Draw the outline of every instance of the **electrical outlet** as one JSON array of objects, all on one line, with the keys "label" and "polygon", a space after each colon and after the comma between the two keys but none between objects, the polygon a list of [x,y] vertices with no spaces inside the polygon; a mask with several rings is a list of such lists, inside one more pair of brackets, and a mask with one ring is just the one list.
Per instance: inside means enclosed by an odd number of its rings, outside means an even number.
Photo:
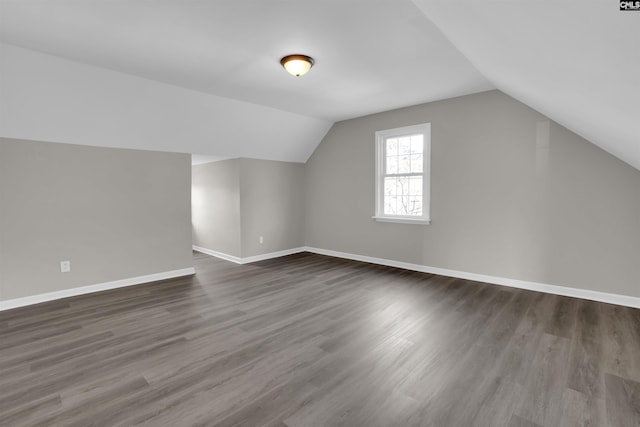
[{"label": "electrical outlet", "polygon": [[70,272],[71,268],[70,265],[70,261],[61,261],[60,264],[60,269],[61,273],[66,273]]},{"label": "electrical outlet", "polygon": [[262,244],[264,243],[264,239],[263,236],[260,236],[259,239],[259,243]]}]

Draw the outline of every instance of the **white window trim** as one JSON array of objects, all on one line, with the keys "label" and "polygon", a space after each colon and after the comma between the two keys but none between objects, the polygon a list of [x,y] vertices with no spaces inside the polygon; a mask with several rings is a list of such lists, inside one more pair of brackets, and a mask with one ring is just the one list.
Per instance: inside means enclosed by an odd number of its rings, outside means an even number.
[{"label": "white window trim", "polygon": [[[422,124],[378,131],[375,133],[376,141],[375,193],[375,214],[372,218],[377,221],[413,224],[430,224],[430,186],[431,164],[431,123],[424,123]],[[384,151],[384,142],[386,138],[417,134],[419,133],[424,135],[423,172],[423,216],[410,216],[388,215],[384,215],[384,197],[383,193],[384,189],[384,173],[385,167],[384,162],[386,154]]]}]

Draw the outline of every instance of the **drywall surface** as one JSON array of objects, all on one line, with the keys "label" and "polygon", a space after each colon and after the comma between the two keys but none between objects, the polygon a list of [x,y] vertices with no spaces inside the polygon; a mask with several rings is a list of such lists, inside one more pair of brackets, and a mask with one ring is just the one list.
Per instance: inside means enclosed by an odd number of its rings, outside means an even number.
[{"label": "drywall surface", "polygon": [[[192,267],[190,220],[190,155],[181,154],[94,147],[0,138],[0,272],[1,278],[0,299],[6,300]],[[71,272],[60,273],[60,261],[71,261]]]},{"label": "drywall surface", "polygon": [[192,187],[191,191],[192,203],[192,213],[193,245],[202,247],[236,257],[241,257],[240,194],[240,164],[238,159],[230,159],[222,161],[192,166]]},{"label": "drywall surface", "polygon": [[[240,185],[242,241],[242,257],[248,257],[300,247],[304,245],[304,187],[305,183],[304,164],[250,159],[240,159]],[[260,236],[264,238],[260,244]]]},{"label": "drywall surface", "polygon": [[194,245],[238,258],[244,258],[297,248],[304,245],[304,193],[305,165],[298,163],[251,159],[244,158],[227,160],[192,166],[192,206],[193,240]]},{"label": "drywall surface", "polygon": [[[87,145],[195,153],[229,158],[248,157],[299,162],[305,162],[330,127],[331,122],[259,105],[216,96],[76,62],[6,44],[0,42],[0,136],[6,137]],[[282,127],[282,123],[286,123],[286,133]]]},{"label": "drywall surface", "polygon": [[[308,161],[306,167],[306,246],[474,273],[640,297],[640,172],[526,106],[497,90],[387,112],[336,123]],[[375,131],[428,122],[432,128],[431,226],[374,222],[374,135]]]}]

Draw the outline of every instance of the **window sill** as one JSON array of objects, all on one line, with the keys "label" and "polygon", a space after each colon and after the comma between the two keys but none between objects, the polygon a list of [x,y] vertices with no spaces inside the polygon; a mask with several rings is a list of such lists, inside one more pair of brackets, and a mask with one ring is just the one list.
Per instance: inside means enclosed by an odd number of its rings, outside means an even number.
[{"label": "window sill", "polygon": [[372,217],[375,221],[384,222],[397,223],[427,225],[431,224],[430,220],[422,219],[417,219],[401,217],[386,217],[374,216]]}]

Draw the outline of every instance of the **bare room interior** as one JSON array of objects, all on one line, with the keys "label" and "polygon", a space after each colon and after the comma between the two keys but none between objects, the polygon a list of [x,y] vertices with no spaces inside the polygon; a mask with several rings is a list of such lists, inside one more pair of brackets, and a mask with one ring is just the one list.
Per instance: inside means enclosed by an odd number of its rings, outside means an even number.
[{"label": "bare room interior", "polygon": [[640,427],[640,79],[640,1],[533,2],[410,0],[84,1],[0,0],[0,426],[433,426],[541,427],[564,426]]}]

